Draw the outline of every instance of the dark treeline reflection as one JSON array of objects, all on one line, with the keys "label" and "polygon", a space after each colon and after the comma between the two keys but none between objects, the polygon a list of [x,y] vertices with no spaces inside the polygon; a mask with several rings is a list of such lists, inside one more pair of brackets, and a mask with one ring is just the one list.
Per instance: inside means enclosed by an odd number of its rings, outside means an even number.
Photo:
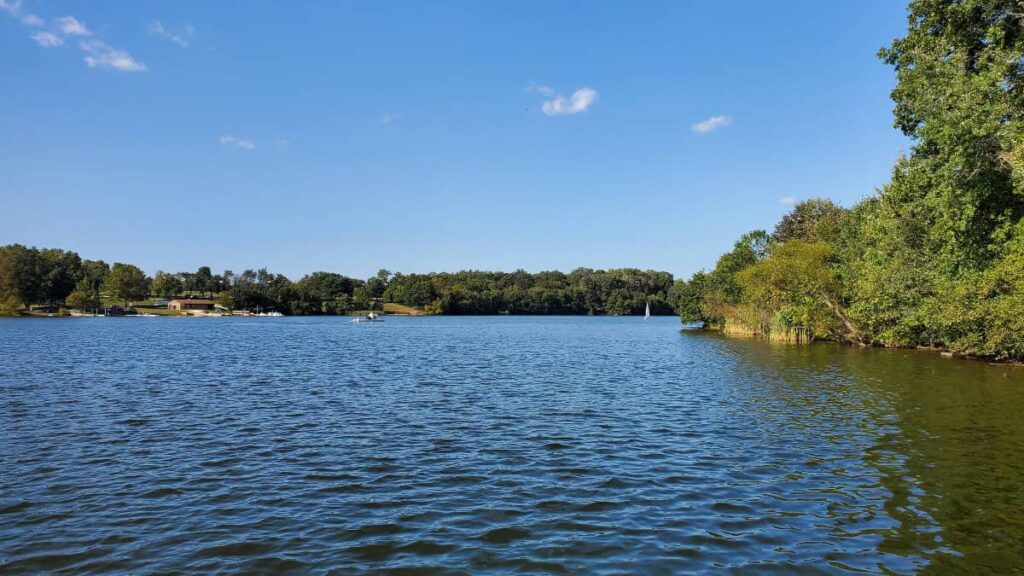
[{"label": "dark treeline reflection", "polygon": [[[722,353],[732,356],[738,382],[758,384],[734,389],[737,405],[750,413],[756,426],[767,422],[765,446],[778,442],[799,453],[806,463],[813,463],[824,472],[807,485],[793,491],[797,498],[851,490],[863,498],[855,505],[832,504],[824,515],[837,537],[863,539],[872,564],[863,568],[898,567],[909,558],[907,567],[935,573],[968,573],[982,567],[986,573],[1018,573],[1024,570],[1024,441],[1024,368],[942,358],[923,351],[848,348],[825,344],[799,347],[686,332],[685,337],[711,339]],[[820,455],[822,437],[836,450]]]}]

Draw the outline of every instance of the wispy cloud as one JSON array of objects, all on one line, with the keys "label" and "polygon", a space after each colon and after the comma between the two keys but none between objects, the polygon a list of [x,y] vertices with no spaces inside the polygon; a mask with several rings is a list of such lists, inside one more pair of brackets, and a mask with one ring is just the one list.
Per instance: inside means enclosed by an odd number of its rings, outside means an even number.
[{"label": "wispy cloud", "polygon": [[389,124],[399,119],[401,115],[394,113],[383,113],[379,118],[379,122],[383,124]]},{"label": "wispy cloud", "polygon": [[114,48],[99,40],[86,40],[79,43],[85,55],[84,60],[90,68],[111,69],[124,72],[141,72],[147,69],[144,63],[137,60],[125,51]]},{"label": "wispy cloud", "polygon": [[[77,47],[84,53],[83,61],[91,68],[101,68],[127,72],[138,72],[147,70],[145,64],[136,59],[124,50],[113,47],[101,40],[92,38],[93,34],[83,22],[70,15],[53,19],[47,30],[36,30],[28,36],[41,47],[52,48],[64,46],[68,38],[82,38]],[[21,14],[21,0],[0,0],[0,12],[4,12],[11,16],[19,18],[23,25],[30,28],[43,28],[46,23],[43,18],[31,13]]]},{"label": "wispy cloud", "polygon": [[246,138],[241,138],[231,135],[222,135],[219,139],[220,144],[230,147],[249,151],[254,150],[256,146],[255,142]]},{"label": "wispy cloud", "polygon": [[58,47],[64,45],[64,39],[58,35],[51,32],[43,31],[39,31],[30,35],[32,39],[36,41],[40,46],[47,47]]},{"label": "wispy cloud", "polygon": [[21,6],[21,0],[0,0],[0,11],[6,12],[10,15],[15,16],[20,12]]},{"label": "wispy cloud", "polygon": [[65,36],[90,36],[91,34],[87,28],[82,22],[71,16],[66,16],[55,19],[55,24],[58,31]]},{"label": "wispy cloud", "polygon": [[542,94],[543,96],[550,97],[555,94],[555,90],[551,87],[544,85],[531,81],[525,90],[528,92],[534,92]]},{"label": "wispy cloud", "polygon": [[543,113],[550,116],[567,115],[574,115],[588,110],[598,99],[597,91],[589,87],[579,88],[568,97],[558,94],[550,87],[539,85],[534,90],[551,98],[542,103],[541,109]]},{"label": "wispy cloud", "polygon": [[707,119],[697,123],[691,126],[691,130],[696,133],[703,135],[714,131],[720,128],[728,126],[732,124],[733,120],[731,117],[723,115],[719,115],[717,116],[713,116]]},{"label": "wispy cloud", "polygon": [[786,196],[779,199],[779,203],[786,205],[793,205],[796,203],[796,199],[794,197],[790,196]]},{"label": "wispy cloud", "polygon": [[195,33],[195,29],[193,25],[186,23],[180,32],[175,32],[166,28],[158,19],[150,25],[149,30],[151,34],[161,37],[174,43],[186,49],[191,43]]}]

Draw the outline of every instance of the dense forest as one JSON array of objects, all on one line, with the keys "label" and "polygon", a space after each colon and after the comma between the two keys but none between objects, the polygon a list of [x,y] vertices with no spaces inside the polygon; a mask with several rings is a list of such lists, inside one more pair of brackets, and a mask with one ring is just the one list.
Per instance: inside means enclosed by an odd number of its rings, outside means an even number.
[{"label": "dense forest", "polygon": [[680,313],[684,321],[702,321],[709,327],[785,340],[826,339],[873,345],[943,347],[957,352],[1007,359],[1024,359],[1024,104],[1024,17],[1019,0],[917,0],[910,4],[908,33],[879,54],[896,71],[894,125],[915,141],[911,153],[897,160],[889,184],[848,210],[821,198],[797,204],[770,232],[755,231],[742,236],[712,270],[696,273],[681,289]]},{"label": "dense forest", "polygon": [[329,272],[315,272],[295,281],[263,269],[215,274],[205,265],[194,272],[167,273],[160,270],[150,279],[135,265],[82,259],[77,253],[56,249],[37,249],[16,244],[0,247],[0,313],[18,313],[34,304],[84,309],[96,308],[112,300],[125,305],[152,297],[204,296],[217,298],[224,307],[235,310],[275,310],[291,315],[336,314],[379,309],[389,302],[436,314],[532,314],[615,315],[642,314],[649,303],[653,314],[674,315],[679,285],[670,273],[630,269],[608,270],[577,269],[568,274],[552,271],[531,274],[521,270],[512,273],[471,271],[452,273],[414,274],[392,273],[384,270],[364,281]]}]

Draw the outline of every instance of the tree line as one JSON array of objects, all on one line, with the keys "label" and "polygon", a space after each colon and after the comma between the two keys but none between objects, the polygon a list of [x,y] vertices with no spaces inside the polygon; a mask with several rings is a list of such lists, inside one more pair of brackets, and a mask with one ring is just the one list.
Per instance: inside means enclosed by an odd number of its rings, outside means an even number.
[{"label": "tree line", "polygon": [[642,314],[649,304],[653,314],[674,315],[678,291],[671,273],[648,270],[628,269],[598,270],[579,268],[567,274],[559,271],[547,271],[532,274],[521,270],[510,273],[500,272],[466,271],[453,273],[415,274],[388,274],[384,271],[367,283],[372,295],[379,294],[384,301],[422,308],[434,313],[455,315],[508,314],[629,315]]},{"label": "tree line", "polygon": [[126,306],[150,298],[204,297],[217,299],[226,308],[237,310],[273,310],[292,315],[333,315],[365,310],[380,310],[387,302],[415,308],[428,313],[461,315],[508,314],[641,315],[649,304],[653,314],[675,315],[680,285],[670,273],[632,269],[598,270],[579,268],[567,274],[556,271],[530,273],[520,270],[513,272],[462,271],[455,273],[405,274],[382,270],[365,281],[330,272],[313,272],[296,281],[264,269],[214,273],[206,265],[193,272],[157,272],[151,277],[132,264],[83,259],[75,252],[58,249],[36,248],[16,244],[0,247],[0,311],[12,314],[35,305],[64,306],[77,309],[92,309],[112,300]]},{"label": "tree line", "polygon": [[889,184],[847,210],[823,198],[799,203],[768,233],[760,229],[742,236],[711,270],[698,272],[682,285],[679,311],[684,321],[700,321],[709,327],[786,339],[803,338],[836,340],[872,345],[941,347],[968,354],[1007,359],[1024,359],[1024,20],[1017,0],[916,0],[909,5],[908,33],[879,54],[896,71],[894,125],[915,141],[911,151],[897,160]]}]

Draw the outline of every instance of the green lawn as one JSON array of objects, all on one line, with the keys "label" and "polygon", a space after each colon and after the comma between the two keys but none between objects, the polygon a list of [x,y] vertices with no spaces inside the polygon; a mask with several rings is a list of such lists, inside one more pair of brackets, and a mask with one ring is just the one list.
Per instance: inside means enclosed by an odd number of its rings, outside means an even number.
[{"label": "green lawn", "polygon": [[385,313],[396,314],[401,314],[417,316],[418,315],[426,315],[427,313],[420,309],[395,303],[384,303],[383,308]]}]

